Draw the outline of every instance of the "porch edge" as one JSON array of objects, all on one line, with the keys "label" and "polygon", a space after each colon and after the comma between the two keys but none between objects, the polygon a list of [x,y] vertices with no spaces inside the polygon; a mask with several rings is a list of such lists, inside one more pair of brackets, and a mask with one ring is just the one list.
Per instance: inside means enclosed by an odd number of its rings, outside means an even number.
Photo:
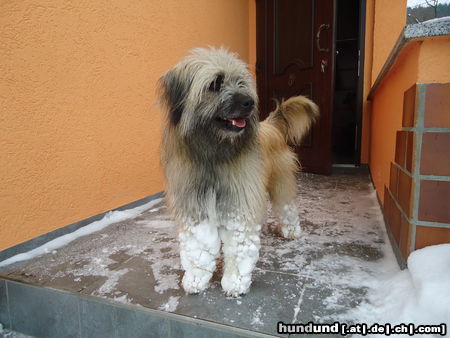
[{"label": "porch edge", "polygon": [[114,211],[119,211],[134,208],[164,196],[164,192],[162,191],[118,207],[70,224],[34,238],[6,249],[0,252],[0,262],[21,253],[27,252],[36,248],[54,239],[75,231],[84,226],[101,219],[108,213]]}]

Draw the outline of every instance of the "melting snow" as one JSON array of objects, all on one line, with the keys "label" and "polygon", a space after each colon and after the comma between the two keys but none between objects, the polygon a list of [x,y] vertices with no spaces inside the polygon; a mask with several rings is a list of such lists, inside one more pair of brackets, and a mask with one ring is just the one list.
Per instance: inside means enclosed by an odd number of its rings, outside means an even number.
[{"label": "melting snow", "polygon": [[145,204],[135,208],[121,211],[110,211],[100,220],[94,222],[82,227],[75,231],[59,237],[46,243],[45,244],[25,253],[19,254],[0,262],[0,267],[8,265],[17,262],[31,259],[38,256],[42,255],[64,246],[78,238],[84,236],[97,232],[112,224],[136,217],[145,211],[160,203],[163,199],[159,198],[151,201]]},{"label": "melting snow", "polygon": [[158,309],[169,312],[174,312],[176,309],[179,303],[179,296],[173,297],[175,296],[170,296],[169,300]]},{"label": "melting snow", "polygon": [[251,322],[251,325],[263,325],[263,323],[261,319],[261,311],[262,307],[260,305],[256,310],[254,314],[254,316]]},{"label": "melting snow", "polygon": [[[299,240],[287,241],[271,235],[265,227],[261,240],[262,247],[255,274],[264,275],[281,275],[296,283],[287,290],[282,309],[293,322],[300,321],[308,310],[317,322],[332,322],[336,321],[362,323],[391,323],[410,322],[420,324],[447,323],[450,327],[450,244],[430,247],[414,252],[408,260],[409,269],[400,272],[383,226],[384,222],[372,186],[362,182],[359,188],[335,178],[322,182],[322,178],[305,174],[300,181],[300,193],[297,199],[303,231]],[[160,211],[164,206],[153,207],[160,203],[160,199],[137,208],[109,213],[101,220],[52,241],[27,253],[18,255],[0,263],[4,266],[48,253],[44,263],[37,261],[31,262],[27,269],[39,279],[46,275],[56,279],[68,277],[82,287],[83,277],[100,276],[100,283],[90,290],[91,294],[114,299],[118,302],[140,304],[135,298],[119,287],[122,279],[133,273],[144,273],[136,270],[146,267],[145,276],[154,276],[147,286],[154,290],[143,290],[141,294],[147,295],[154,291],[151,299],[161,296],[154,308],[170,312],[177,311],[182,291],[180,287],[180,265],[176,228],[171,218]],[[263,302],[254,304],[246,323],[260,330],[273,318],[273,305]],[[215,305],[216,297],[225,298],[216,282],[203,294],[192,300]],[[238,322],[245,316],[235,309],[225,309],[230,323]],[[248,296],[232,301],[240,310],[249,307],[248,301],[251,297],[252,288]],[[323,312],[315,312],[308,297],[321,304]],[[58,270],[59,262],[66,262],[69,269]],[[81,237],[103,229],[103,233],[88,236],[86,242]],[[274,227],[274,221],[269,214],[268,227]],[[131,265],[133,259],[143,260],[142,264]],[[275,288],[282,289],[288,285],[274,284]],[[55,250],[72,241],[64,250]],[[107,228],[109,224],[130,220]]]},{"label": "melting snow", "polygon": [[341,316],[340,320],[355,320],[372,324],[376,322],[397,324],[402,323],[411,323],[427,325],[434,325],[445,323],[450,327],[450,243],[428,247],[414,252],[408,258],[408,269],[401,271],[394,269],[387,270],[384,274],[372,280],[372,286],[369,290],[367,301],[362,303],[356,308]]}]

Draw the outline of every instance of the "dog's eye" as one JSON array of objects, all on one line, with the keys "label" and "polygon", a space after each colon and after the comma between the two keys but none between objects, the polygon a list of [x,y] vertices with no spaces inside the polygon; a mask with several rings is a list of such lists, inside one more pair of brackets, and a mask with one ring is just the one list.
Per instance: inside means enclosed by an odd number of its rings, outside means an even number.
[{"label": "dog's eye", "polygon": [[212,81],[209,87],[209,91],[216,92],[218,92],[220,89],[222,85],[224,78],[224,76],[220,74],[221,75],[218,75],[214,81]]}]

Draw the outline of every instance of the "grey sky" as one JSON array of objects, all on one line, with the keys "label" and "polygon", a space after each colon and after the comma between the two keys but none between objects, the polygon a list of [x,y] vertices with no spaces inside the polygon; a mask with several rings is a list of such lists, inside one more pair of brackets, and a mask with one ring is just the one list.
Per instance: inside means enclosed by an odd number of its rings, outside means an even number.
[{"label": "grey sky", "polygon": [[[421,4],[424,6],[426,6],[426,1],[424,0],[407,0],[407,6],[410,7],[414,7]],[[439,0],[439,3],[443,3],[442,4],[446,3],[450,3],[450,0]]]}]

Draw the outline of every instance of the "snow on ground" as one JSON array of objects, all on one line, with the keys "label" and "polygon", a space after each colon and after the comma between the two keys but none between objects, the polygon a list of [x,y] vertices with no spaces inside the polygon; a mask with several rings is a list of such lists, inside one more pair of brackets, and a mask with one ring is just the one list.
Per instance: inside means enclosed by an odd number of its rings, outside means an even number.
[{"label": "snow on ground", "polygon": [[[28,275],[37,276],[39,281],[49,279],[54,280],[70,278],[73,282],[78,283],[81,291],[86,287],[86,278],[102,279],[102,283],[90,291],[89,294],[106,298],[111,298],[122,303],[135,303],[133,297],[123,293],[124,291],[118,289],[118,282],[129,274],[135,273],[133,268],[121,268],[121,264],[125,264],[133,259],[140,258],[146,261],[152,272],[155,284],[147,287],[153,287],[155,291],[161,294],[170,289],[179,289],[179,277],[175,270],[179,269],[178,250],[176,242],[176,231],[175,224],[162,214],[157,221],[145,219],[167,207],[162,204],[163,199],[156,199],[141,206],[127,210],[110,212],[101,219],[71,233],[57,238],[31,251],[14,256],[0,263],[7,268],[14,263],[30,260],[27,270]],[[33,259],[40,256],[43,258]]]},{"label": "snow on ground", "polygon": [[261,319],[261,307],[258,307],[255,312],[252,319],[251,324],[259,326],[259,325],[263,325],[263,321]]},{"label": "snow on ground", "polygon": [[[172,269],[179,269],[178,250],[175,239],[168,241],[168,237],[176,238],[176,228],[173,222],[163,219],[158,222],[150,221],[138,221],[139,227],[126,229],[125,240],[120,234],[110,235],[109,244],[105,249],[101,245],[92,247],[87,251],[77,252],[72,262],[82,262],[79,268],[65,270],[56,273],[54,277],[61,277],[72,275],[77,278],[89,276],[105,276],[105,282],[91,294],[107,298],[112,294],[119,295],[118,299],[124,303],[131,303],[133,299],[129,297],[124,297],[117,289],[118,281],[128,273],[134,272],[127,268],[121,269],[116,269],[117,260],[123,264],[139,256],[146,260],[150,266],[155,283],[153,287],[155,291],[161,294],[170,289],[179,289],[179,275]],[[176,304],[172,301],[167,309],[175,310]],[[161,207],[149,210],[149,214],[161,209]],[[143,234],[143,230],[148,232],[151,236]]]},{"label": "snow on ground", "polygon": [[110,211],[100,220],[94,222],[82,227],[75,231],[59,237],[46,243],[45,244],[25,253],[22,253],[0,262],[0,267],[22,261],[31,259],[33,258],[53,251],[64,246],[78,238],[101,230],[112,224],[136,217],[145,211],[160,203],[163,200],[161,199],[156,199],[135,208],[121,211]]},{"label": "snow on ground", "polygon": [[31,336],[26,335],[13,331],[5,329],[4,329],[2,324],[0,322],[0,338],[31,338]]},{"label": "snow on ground", "polygon": [[368,300],[341,317],[342,320],[356,320],[372,324],[377,322],[394,324],[407,323],[414,323],[418,325],[438,325],[445,322],[450,329],[450,243],[427,247],[413,252],[408,259],[408,269],[401,271],[388,271],[383,275],[374,280],[374,284],[368,294]]},{"label": "snow on ground", "polygon": [[[261,268],[268,268],[276,259],[279,265],[278,270],[304,277],[313,283],[304,285],[297,295],[298,302],[294,309],[292,322],[298,322],[299,314],[304,308],[305,289],[310,288],[326,289],[331,292],[323,301],[324,305],[333,314],[314,317],[318,322],[393,323],[437,324],[446,323],[450,328],[450,244],[426,248],[412,253],[408,261],[409,269],[401,271],[397,263],[386,232],[382,215],[376,199],[376,194],[371,184],[368,188],[369,193],[366,197],[352,192],[353,187],[348,187],[346,195],[333,196],[333,190],[340,191],[338,185],[346,182],[340,182],[316,189],[312,186],[318,182],[303,180],[301,185],[298,200],[304,230],[299,241],[286,242],[280,247],[272,237],[263,238]],[[366,295],[361,295],[359,290],[364,290]],[[307,190],[308,194],[302,194],[302,190]],[[274,220],[269,217],[269,225]],[[356,225],[350,223],[356,220]]]},{"label": "snow on ground", "polygon": [[[298,202],[303,231],[299,241],[285,241],[280,244],[280,240],[269,236],[263,236],[262,251],[259,268],[272,271],[276,270],[301,277],[305,282],[296,296],[297,301],[292,314],[292,322],[298,322],[304,318],[303,311],[313,311],[314,320],[322,322],[334,321],[337,314],[356,306],[370,289],[375,286],[374,280],[386,270],[398,270],[398,266],[383,227],[383,218],[372,187],[367,181],[349,182],[340,179],[319,181],[314,175],[305,175],[300,184]],[[321,302],[326,311],[316,311],[307,307],[307,303],[311,304],[310,298],[314,297],[315,289],[324,293],[316,298],[317,302]],[[270,227],[274,221],[270,216],[268,222]]]},{"label": "snow on ground", "polygon": [[179,296],[170,296],[169,300],[166,303],[159,307],[159,309],[168,312],[174,312],[176,309],[179,303]]},{"label": "snow on ground", "polygon": [[[303,230],[301,239],[289,242],[276,236],[270,230],[276,223],[270,213],[261,238],[261,253],[254,275],[286,276],[287,285],[272,284],[275,289],[287,288],[289,293],[286,299],[281,300],[282,308],[292,322],[303,321],[306,312],[312,313],[312,319],[317,322],[390,323],[409,322],[419,324],[450,323],[450,244],[425,248],[414,252],[408,260],[409,269],[400,271],[385,232],[383,218],[373,189],[366,178],[357,181],[350,177],[326,177],[305,174],[300,177],[298,204]],[[101,220],[52,241],[36,249],[1,262],[0,267],[47,253],[41,260],[32,261],[26,267],[26,272],[38,279],[45,278],[61,279],[68,278],[78,285],[87,282],[79,288],[88,294],[113,299],[118,302],[145,305],[171,312],[187,308],[186,303],[214,304],[225,298],[217,281],[203,294],[195,298],[185,298],[180,287],[180,266],[176,227],[159,199],[137,208],[109,213]],[[274,316],[270,311],[276,304],[256,303],[248,322],[255,328],[262,328]],[[245,310],[252,295],[252,287],[248,296],[224,302],[235,302],[237,307],[229,310],[229,325],[236,322],[242,317],[240,312],[234,313],[237,308]],[[142,280],[149,284],[125,284]],[[153,300],[149,301],[150,287]],[[95,277],[99,284],[91,283]],[[136,291],[138,285],[143,289]]]}]

